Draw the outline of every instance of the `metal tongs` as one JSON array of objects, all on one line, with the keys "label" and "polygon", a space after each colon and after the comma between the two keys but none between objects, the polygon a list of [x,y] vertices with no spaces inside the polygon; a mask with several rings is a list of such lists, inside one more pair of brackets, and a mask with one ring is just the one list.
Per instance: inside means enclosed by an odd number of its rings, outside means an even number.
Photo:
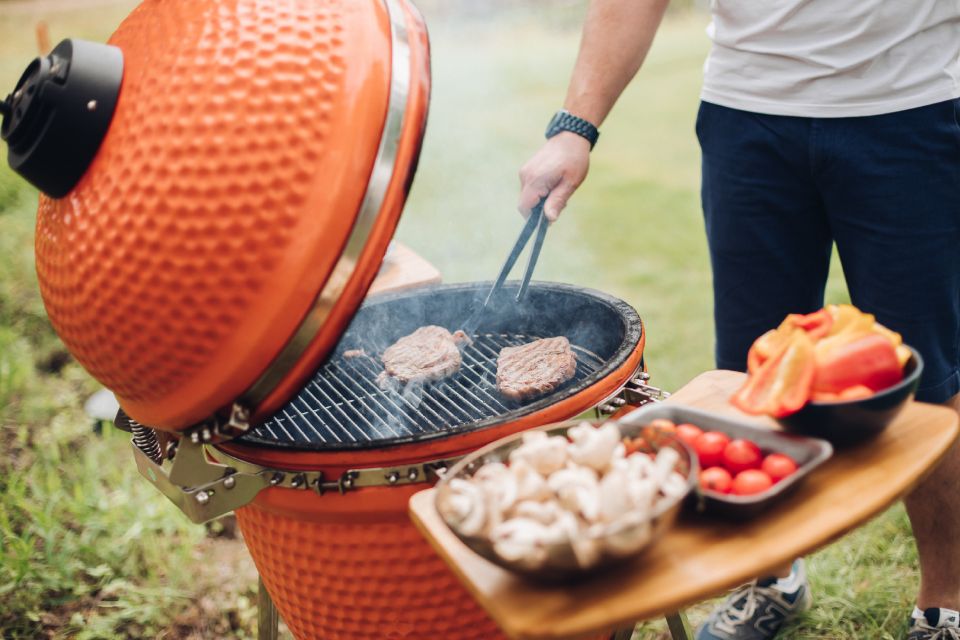
[{"label": "metal tongs", "polygon": [[497,278],[483,303],[463,325],[462,330],[469,336],[474,334],[490,301],[502,287],[507,277],[532,235],[536,232],[536,236],[519,289],[515,298],[516,302],[522,302],[526,295],[534,269],[537,263],[549,223],[543,211],[546,198],[542,198],[538,204],[533,208],[515,244],[507,258]]}]

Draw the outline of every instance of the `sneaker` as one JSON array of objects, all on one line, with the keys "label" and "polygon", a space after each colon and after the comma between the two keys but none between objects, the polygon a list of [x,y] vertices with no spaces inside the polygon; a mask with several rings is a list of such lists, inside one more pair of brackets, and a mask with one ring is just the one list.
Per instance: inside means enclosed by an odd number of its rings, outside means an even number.
[{"label": "sneaker", "polygon": [[960,640],[960,612],[943,608],[929,608],[923,611],[915,607],[908,632],[907,640]]},{"label": "sneaker", "polygon": [[784,622],[809,609],[813,602],[802,559],[798,559],[793,566],[791,574],[788,578],[780,579],[774,577],[755,580],[734,591],[710,616],[707,621],[697,632],[696,640],[768,640],[774,638]]}]

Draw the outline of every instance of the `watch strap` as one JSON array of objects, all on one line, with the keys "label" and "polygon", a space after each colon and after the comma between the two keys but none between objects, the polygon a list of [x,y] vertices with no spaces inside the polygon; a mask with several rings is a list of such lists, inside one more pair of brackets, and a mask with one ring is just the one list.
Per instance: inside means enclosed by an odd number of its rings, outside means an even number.
[{"label": "watch strap", "polygon": [[548,126],[545,135],[548,140],[564,130],[579,135],[588,141],[592,151],[599,137],[600,133],[596,126],[584,119],[578,117],[565,110],[560,110],[555,115]]}]

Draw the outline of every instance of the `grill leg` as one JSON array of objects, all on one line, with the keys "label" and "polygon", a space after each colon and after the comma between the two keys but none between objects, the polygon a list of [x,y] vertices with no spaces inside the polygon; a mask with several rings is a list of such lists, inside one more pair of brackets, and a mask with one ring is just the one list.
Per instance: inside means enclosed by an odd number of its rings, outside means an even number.
[{"label": "grill leg", "polygon": [[673,640],[694,640],[694,635],[685,613],[682,610],[666,616],[667,624]]},{"label": "grill leg", "polygon": [[610,636],[610,640],[631,640],[633,633],[634,629],[631,625],[631,627],[622,629],[616,631]]},{"label": "grill leg", "polygon": [[259,581],[258,606],[258,640],[277,640],[279,635],[279,619],[277,611],[273,602],[263,582],[261,577]]}]

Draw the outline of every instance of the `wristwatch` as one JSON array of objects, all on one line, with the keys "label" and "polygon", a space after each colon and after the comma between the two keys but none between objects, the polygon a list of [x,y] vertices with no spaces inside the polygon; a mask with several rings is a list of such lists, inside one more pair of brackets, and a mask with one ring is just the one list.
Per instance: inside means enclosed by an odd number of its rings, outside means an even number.
[{"label": "wristwatch", "polygon": [[588,141],[592,150],[596,143],[600,135],[597,127],[588,121],[573,115],[565,110],[560,110],[553,117],[549,124],[545,133],[546,138],[549,139],[563,131],[568,131],[579,135]]}]

